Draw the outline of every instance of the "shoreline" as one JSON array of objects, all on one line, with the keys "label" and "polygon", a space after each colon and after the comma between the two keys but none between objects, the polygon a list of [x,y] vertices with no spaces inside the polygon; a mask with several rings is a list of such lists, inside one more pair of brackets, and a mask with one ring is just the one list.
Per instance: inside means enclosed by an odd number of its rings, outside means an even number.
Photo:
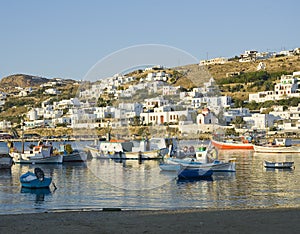
[{"label": "shoreline", "polygon": [[48,233],[112,233],[201,233],[299,233],[300,229],[300,208],[269,208],[267,209],[226,209],[222,210],[208,209],[161,210],[129,210],[115,211],[108,209],[101,211],[62,211],[43,213],[0,215],[1,222],[0,229],[0,233],[35,233],[39,232]]}]

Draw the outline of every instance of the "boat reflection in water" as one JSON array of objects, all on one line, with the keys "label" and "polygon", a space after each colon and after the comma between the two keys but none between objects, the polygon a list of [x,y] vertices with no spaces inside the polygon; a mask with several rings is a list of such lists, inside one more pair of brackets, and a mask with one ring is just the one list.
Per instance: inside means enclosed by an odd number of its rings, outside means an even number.
[{"label": "boat reflection in water", "polygon": [[22,187],[21,189],[21,193],[35,194],[36,195],[35,200],[36,203],[43,202],[45,200],[45,196],[52,194],[50,188],[42,188],[34,189]]},{"label": "boat reflection in water", "polygon": [[189,183],[193,182],[197,182],[202,181],[211,182],[213,181],[213,177],[209,176],[207,177],[192,177],[190,178],[178,177],[177,182],[177,184]]}]

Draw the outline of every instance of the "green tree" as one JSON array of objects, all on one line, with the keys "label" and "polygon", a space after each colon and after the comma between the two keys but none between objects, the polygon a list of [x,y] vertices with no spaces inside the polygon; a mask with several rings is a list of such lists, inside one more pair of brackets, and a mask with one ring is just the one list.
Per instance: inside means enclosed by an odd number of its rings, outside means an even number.
[{"label": "green tree", "polygon": [[242,128],[246,122],[242,119],[244,118],[240,116],[237,116],[231,123],[240,128]]}]

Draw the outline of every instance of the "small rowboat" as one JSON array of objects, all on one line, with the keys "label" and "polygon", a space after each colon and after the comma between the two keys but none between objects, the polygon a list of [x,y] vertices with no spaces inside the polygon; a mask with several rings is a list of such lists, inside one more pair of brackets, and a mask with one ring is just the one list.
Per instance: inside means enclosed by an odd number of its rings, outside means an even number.
[{"label": "small rowboat", "polygon": [[34,189],[43,188],[49,188],[50,185],[52,181],[52,178],[50,177],[46,177],[44,176],[44,172],[39,168],[35,168],[34,173],[28,171],[28,172],[22,175],[21,174],[20,180],[22,187]]},{"label": "small rowboat", "polygon": [[292,168],[294,164],[294,162],[274,162],[264,161],[264,167],[269,168]]}]

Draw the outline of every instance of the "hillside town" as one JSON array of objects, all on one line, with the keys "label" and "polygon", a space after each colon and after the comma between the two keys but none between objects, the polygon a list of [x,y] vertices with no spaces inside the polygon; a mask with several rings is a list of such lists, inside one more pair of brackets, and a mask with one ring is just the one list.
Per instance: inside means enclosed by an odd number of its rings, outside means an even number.
[{"label": "hillside town", "polygon": [[[300,106],[284,106],[276,105],[269,109],[263,108],[253,111],[243,107],[235,108],[232,98],[221,93],[214,77],[210,77],[203,85],[187,90],[171,84],[172,74],[163,65],[148,67],[143,70],[144,76],[137,78],[136,76],[119,74],[103,79],[91,84],[88,88],[81,88],[79,81],[79,91],[76,97],[54,101],[50,99],[43,101],[39,107],[30,108],[24,117],[24,129],[46,128],[54,128],[59,125],[74,129],[115,128],[133,126],[168,126],[175,129],[177,134],[182,135],[189,134],[212,133],[215,129],[222,128],[226,129],[231,128],[238,132],[263,130],[269,132],[285,134],[289,133],[298,134],[300,127]],[[258,103],[291,98],[300,98],[299,85],[300,71],[296,71],[291,74],[281,75],[276,82],[273,90],[254,93],[249,94],[248,102]],[[291,51],[269,52],[247,51],[239,56],[239,62],[243,63],[261,60],[256,70],[265,70],[264,60],[277,56],[298,56],[300,52],[297,48]],[[57,88],[65,82],[61,79],[54,79],[39,86],[44,88],[44,94],[60,97],[61,92]],[[212,64],[223,64],[229,62],[226,58],[215,58],[210,60],[201,60],[198,67],[205,67]],[[17,86],[18,93],[14,93],[15,96],[26,97],[34,90],[30,87],[22,88]],[[4,119],[0,124],[0,129],[4,131],[13,128],[14,124]],[[0,92],[0,106],[4,105],[10,93]]]}]

